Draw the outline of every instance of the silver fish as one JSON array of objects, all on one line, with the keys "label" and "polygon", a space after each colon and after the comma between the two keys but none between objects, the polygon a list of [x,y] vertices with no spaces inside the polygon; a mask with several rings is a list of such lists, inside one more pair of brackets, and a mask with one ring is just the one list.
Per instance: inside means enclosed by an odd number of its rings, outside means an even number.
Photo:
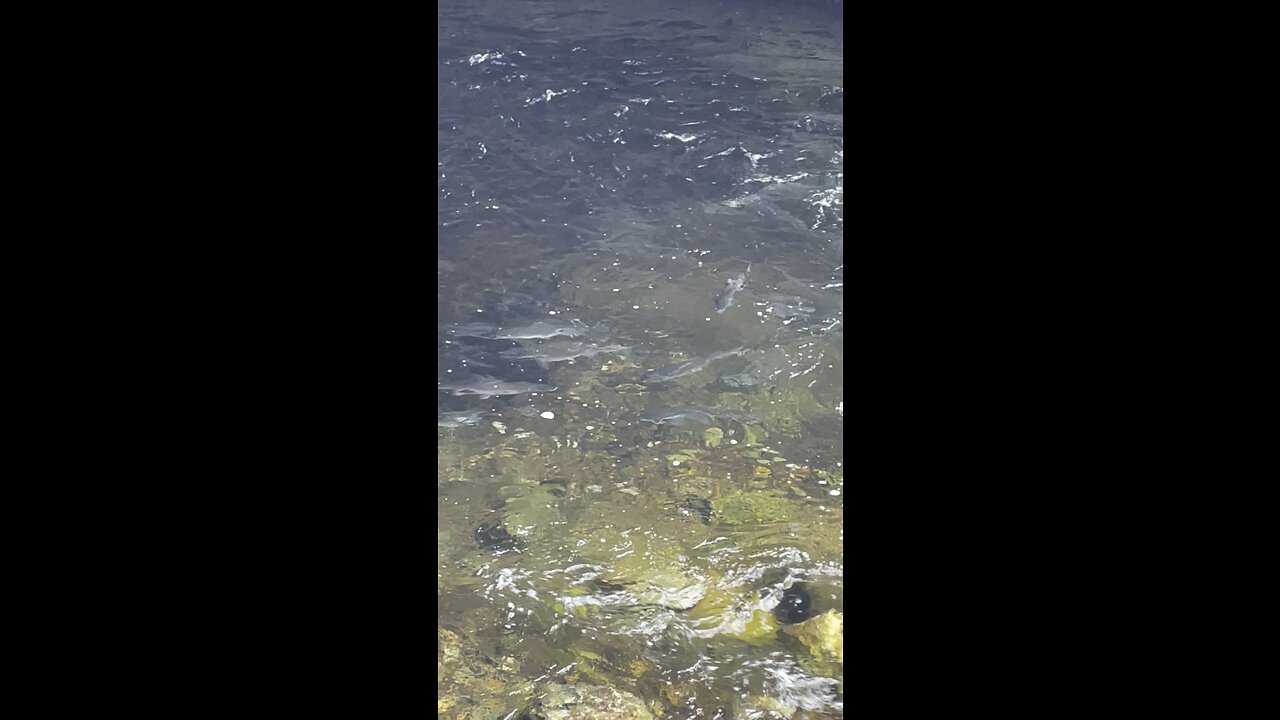
[{"label": "silver fish", "polygon": [[750,390],[759,387],[763,382],[748,371],[731,375],[727,375],[720,378],[720,382],[724,385],[732,389],[739,390]]},{"label": "silver fish", "polygon": [[502,357],[510,359],[532,359],[545,368],[549,363],[571,361],[580,358],[588,358],[601,354],[622,352],[631,348],[618,345],[607,345],[603,346],[593,345],[581,342],[568,342],[570,343],[542,344],[508,349],[500,353]]},{"label": "silver fish", "polygon": [[641,420],[656,424],[668,424],[677,426],[688,425],[714,425],[718,419],[748,420],[752,417],[748,414],[741,411],[697,405],[679,405],[646,411],[639,416]]},{"label": "silver fish", "polygon": [[443,331],[448,335],[460,337],[483,338],[489,338],[497,329],[495,325],[482,323],[469,323],[465,324],[445,327]]},{"label": "silver fish", "polygon": [[446,328],[446,333],[453,336],[498,340],[513,340],[546,339],[557,337],[578,337],[585,334],[585,325],[578,320],[556,321],[538,320],[526,325],[503,329],[484,323],[472,323]]},{"label": "silver fish", "polygon": [[480,420],[484,415],[489,414],[489,410],[479,409],[478,410],[454,412],[442,413],[438,419],[438,427],[451,428],[455,428],[465,426],[474,426],[478,424]]},{"label": "silver fish", "polygon": [[757,302],[756,306],[764,308],[764,312],[783,319],[788,319],[798,317],[812,317],[816,311],[816,307],[804,305],[800,298],[772,295],[765,297],[764,302]]},{"label": "silver fish", "polygon": [[547,339],[557,337],[565,337],[576,338],[585,334],[585,325],[578,320],[569,320],[568,323],[539,320],[527,325],[498,331],[491,335],[492,339],[510,340]]},{"label": "silver fish", "polygon": [[744,286],[747,274],[750,269],[750,264],[748,264],[747,270],[739,276],[728,280],[724,289],[714,298],[715,312],[722,313],[732,306],[734,294],[740,290]]},{"label": "silver fish", "polygon": [[739,355],[745,352],[745,348],[738,348],[733,350],[715,353],[684,362],[670,365],[647,372],[641,378],[641,383],[658,383],[672,380],[701,371],[714,361],[735,355]]},{"label": "silver fish", "polygon": [[454,382],[450,383],[438,382],[438,390],[455,395],[474,395],[484,398],[499,396],[516,395],[537,392],[549,392],[558,389],[553,386],[537,383],[518,381],[503,381],[495,378],[484,376],[476,376],[464,382]]}]

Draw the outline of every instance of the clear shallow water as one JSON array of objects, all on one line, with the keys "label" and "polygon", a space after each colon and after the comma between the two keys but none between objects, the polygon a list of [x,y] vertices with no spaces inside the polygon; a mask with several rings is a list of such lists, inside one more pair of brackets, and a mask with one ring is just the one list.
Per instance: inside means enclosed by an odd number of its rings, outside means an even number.
[{"label": "clear shallow water", "polygon": [[441,717],[747,717],[834,717],[842,715],[843,666],[831,643],[834,619],[843,614],[843,63],[839,8],[824,4],[639,2],[441,2],[438,29],[438,479],[439,707]]}]

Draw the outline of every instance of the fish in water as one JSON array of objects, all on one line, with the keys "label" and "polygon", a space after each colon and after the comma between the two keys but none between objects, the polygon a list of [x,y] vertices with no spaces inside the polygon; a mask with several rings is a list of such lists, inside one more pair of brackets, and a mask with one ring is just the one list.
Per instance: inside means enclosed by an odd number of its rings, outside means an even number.
[{"label": "fish in water", "polygon": [[500,352],[501,356],[508,359],[532,359],[542,367],[547,367],[550,363],[570,361],[580,358],[589,358],[599,354],[618,353],[631,349],[618,345],[597,345],[574,341],[566,343],[539,343],[535,345],[513,348]]},{"label": "fish in water", "polygon": [[528,325],[496,331],[492,336],[493,339],[504,340],[516,340],[547,339],[557,337],[567,337],[574,338],[582,336],[585,332],[585,326],[582,322],[575,320],[569,320],[565,322],[558,322],[539,320]]},{"label": "fish in water", "polygon": [[747,274],[750,270],[750,263],[745,271],[736,277],[732,278],[728,280],[725,287],[714,299],[715,311],[718,313],[722,313],[732,306],[734,295],[744,286]]},{"label": "fish in water", "polygon": [[701,371],[714,361],[736,355],[741,355],[746,349],[738,348],[733,350],[715,353],[684,362],[670,365],[647,372],[641,379],[641,383],[657,383],[669,381]]},{"label": "fish in water", "polygon": [[497,330],[496,326],[490,324],[480,323],[468,323],[466,324],[444,327],[443,332],[448,335],[460,337],[475,338],[490,338],[493,332]]},{"label": "fish in water", "polygon": [[668,424],[677,426],[688,425],[714,425],[718,419],[729,419],[741,421],[751,419],[750,415],[741,411],[697,405],[678,405],[646,411],[640,414],[641,420],[656,424]]},{"label": "fish in water", "polygon": [[805,304],[801,298],[774,293],[770,293],[763,298],[761,302],[755,303],[757,307],[763,307],[765,312],[785,320],[798,317],[811,318],[816,311],[815,307]]},{"label": "fish in water", "polygon": [[490,413],[490,411],[483,409],[469,411],[451,412],[442,413],[438,419],[438,427],[453,428],[477,425],[482,417]]},{"label": "fish in water", "polygon": [[455,395],[474,395],[484,398],[499,396],[516,395],[537,392],[548,392],[556,390],[554,386],[538,383],[519,381],[505,381],[486,376],[476,376],[464,382],[438,383],[438,390]]},{"label": "fish in water", "polygon": [[720,383],[733,390],[751,390],[760,386],[762,381],[749,372],[743,372],[732,375],[727,375],[720,378]]},{"label": "fish in water", "polygon": [[538,320],[526,325],[503,329],[483,323],[473,323],[447,328],[446,332],[450,335],[493,340],[518,340],[547,339],[557,337],[578,337],[585,334],[585,325],[579,321],[570,319],[563,321]]}]

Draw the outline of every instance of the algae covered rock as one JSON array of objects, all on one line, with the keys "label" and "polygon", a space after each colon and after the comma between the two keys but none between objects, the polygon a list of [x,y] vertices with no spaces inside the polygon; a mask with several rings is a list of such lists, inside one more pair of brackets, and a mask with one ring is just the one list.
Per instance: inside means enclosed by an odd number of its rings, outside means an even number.
[{"label": "algae covered rock", "polygon": [[843,664],[843,614],[834,610],[829,611],[798,624],[786,627],[782,631],[795,637],[818,660]]},{"label": "algae covered rock", "polygon": [[707,584],[676,570],[666,569],[656,569],[641,578],[635,595],[638,601],[646,605],[655,605],[678,610],[686,610],[697,605],[706,593]]},{"label": "algae covered rock", "polygon": [[736,626],[723,634],[754,644],[759,644],[767,642],[775,638],[778,628],[778,623],[771,613],[761,609],[755,609],[747,619],[740,626],[740,630]]},{"label": "algae covered rock", "polygon": [[713,499],[711,505],[715,517],[720,521],[730,525],[753,524],[791,521],[797,514],[793,505],[780,491],[757,491],[732,493]]},{"label": "algae covered rock", "polygon": [[551,684],[543,687],[538,701],[529,715],[537,720],[654,720],[654,716],[639,698],[629,693],[612,688],[588,685],[563,685]]},{"label": "algae covered rock", "polygon": [[443,628],[438,628],[438,651],[440,654],[440,659],[451,666],[457,664],[461,657],[461,638],[455,633]]},{"label": "algae covered rock", "polygon": [[672,531],[643,532],[605,527],[586,534],[578,552],[582,561],[600,565],[602,579],[625,587],[641,604],[684,610],[695,606],[706,592],[707,583],[687,568],[684,544],[673,538],[676,531],[688,532],[681,522],[667,521],[656,526],[659,531],[670,525]]},{"label": "algae covered rock", "polygon": [[723,588],[713,588],[689,611],[688,616],[696,633],[705,637],[720,636],[733,638],[755,644],[761,644],[775,639],[779,624],[771,613],[760,607],[758,598],[736,594]]},{"label": "algae covered rock", "polygon": [[506,680],[510,677],[514,668],[510,666],[499,667],[480,657],[477,649],[472,642],[462,635],[443,628],[438,628],[438,662],[437,709],[438,717],[450,720],[463,720],[480,717],[496,717],[508,712],[513,693]]},{"label": "algae covered rock", "polygon": [[700,579],[689,566],[688,549],[707,539],[711,532],[702,525],[692,524],[667,510],[657,511],[641,507],[625,508],[599,505],[578,518],[568,535],[576,554],[576,561],[598,566],[602,578],[608,582],[629,587],[650,584],[673,591],[696,583]]},{"label": "algae covered rock", "polygon": [[704,430],[702,435],[704,445],[709,448],[716,448],[721,445],[725,435],[724,430],[718,427],[712,427]]},{"label": "algae covered rock", "polygon": [[501,513],[501,525],[508,535],[515,538],[524,538],[547,534],[564,521],[558,507],[560,500],[542,488],[514,487],[503,488],[503,493],[507,498]]},{"label": "algae covered rock", "polygon": [[743,716],[752,720],[766,720],[789,719],[795,716],[796,708],[782,702],[776,698],[768,696],[756,696],[746,701]]}]

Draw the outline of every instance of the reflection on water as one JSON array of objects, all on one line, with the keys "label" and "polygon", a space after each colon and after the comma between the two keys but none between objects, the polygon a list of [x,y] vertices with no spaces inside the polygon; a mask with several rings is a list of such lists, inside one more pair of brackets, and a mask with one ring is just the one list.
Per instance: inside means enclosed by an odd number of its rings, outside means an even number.
[{"label": "reflection on water", "polygon": [[826,718],[843,714],[843,79],[839,5],[818,3],[472,0],[439,3],[438,50],[438,536],[438,711],[445,718]]}]

